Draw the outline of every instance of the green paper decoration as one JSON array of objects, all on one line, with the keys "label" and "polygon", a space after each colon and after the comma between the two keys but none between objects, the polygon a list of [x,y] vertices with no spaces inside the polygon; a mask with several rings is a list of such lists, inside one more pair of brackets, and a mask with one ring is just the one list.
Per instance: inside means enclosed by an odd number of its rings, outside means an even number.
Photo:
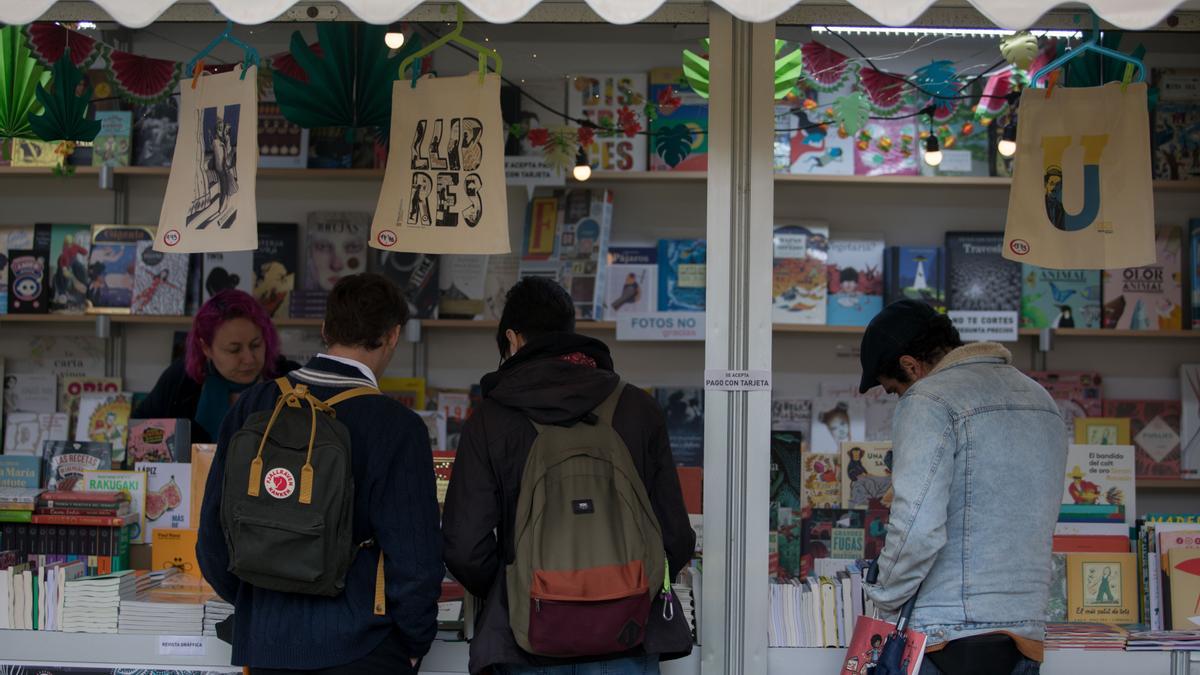
[{"label": "green paper decoration", "polygon": [[542,148],[543,154],[547,164],[559,173],[564,173],[571,169],[575,163],[579,142],[576,128],[563,126],[550,129],[548,141]]},{"label": "green paper decoration", "polygon": [[1000,39],[999,49],[1005,61],[1019,70],[1023,71],[1028,69],[1030,64],[1039,52],[1038,39],[1028,31],[1021,31]]},{"label": "green paper decoration", "polygon": [[42,107],[36,96],[37,88],[50,80],[50,74],[33,56],[26,43],[25,37],[18,26],[6,26],[0,29],[0,137],[17,138],[36,138],[28,121],[31,113],[39,112]]},{"label": "green paper decoration", "polygon": [[691,153],[693,138],[692,130],[683,124],[663,127],[655,131],[653,138],[655,151],[664,162],[673,168],[677,165]]},{"label": "green paper decoration", "polygon": [[291,38],[290,52],[308,80],[300,81],[275,70],[272,74],[276,98],[285,117],[290,121],[304,128],[339,127],[379,127],[386,132],[389,128],[391,116],[392,83],[399,78],[399,65],[407,56],[421,49],[421,40],[414,34],[394,56],[388,57],[389,50],[383,41],[388,27],[359,23],[328,22],[317,24],[318,40],[323,56],[316,56],[298,30]]},{"label": "green paper decoration", "polygon": [[[709,60],[686,49],[683,52],[683,69],[684,77],[695,93],[705,99],[709,97]],[[710,40],[706,38],[701,41],[705,53],[709,51]]]},{"label": "green paper decoration", "polygon": [[83,74],[73,65],[68,49],[53,67],[53,93],[48,92],[41,84],[37,85],[36,96],[43,106],[44,112],[39,115],[30,115],[29,124],[38,137],[45,141],[93,141],[101,128],[101,122],[87,118],[87,110],[91,97],[91,86],[85,86],[81,94],[75,95],[80,83],[85,81]]},{"label": "green paper decoration", "polygon": [[847,133],[852,136],[867,125],[870,117],[870,105],[863,93],[857,91],[838,98],[833,105],[834,117],[839,124],[844,127]]},{"label": "green paper decoration", "polygon": [[775,86],[774,97],[776,101],[782,99],[795,89],[797,81],[801,78],[803,70],[803,52],[798,48],[779,59],[779,53],[786,44],[785,40],[775,40]]}]

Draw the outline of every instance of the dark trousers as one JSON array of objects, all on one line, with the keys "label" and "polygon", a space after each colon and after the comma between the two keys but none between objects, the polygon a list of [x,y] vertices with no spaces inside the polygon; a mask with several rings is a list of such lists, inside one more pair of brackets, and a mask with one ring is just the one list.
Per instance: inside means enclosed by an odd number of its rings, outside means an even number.
[{"label": "dark trousers", "polygon": [[250,668],[251,675],[408,675],[417,673],[417,668],[413,667],[409,658],[401,651],[398,638],[389,635],[377,648],[361,659],[345,665],[313,670],[290,670],[286,669]]}]

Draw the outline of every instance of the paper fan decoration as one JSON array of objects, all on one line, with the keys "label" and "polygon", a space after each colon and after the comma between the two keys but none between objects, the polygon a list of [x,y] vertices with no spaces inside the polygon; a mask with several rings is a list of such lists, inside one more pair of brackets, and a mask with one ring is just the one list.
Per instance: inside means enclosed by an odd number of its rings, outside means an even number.
[{"label": "paper fan decoration", "polygon": [[912,79],[922,96],[929,96],[939,106],[951,104],[958,91],[960,86],[956,72],[951,61],[945,60],[938,60],[915,70]]},{"label": "paper fan decoration", "polygon": [[106,45],[90,37],[55,23],[47,22],[39,22],[25,26],[24,31],[30,51],[46,68],[52,68],[65,53],[69,51],[72,64],[80,70],[86,69],[99,58],[106,55],[109,49]]},{"label": "paper fan decoration", "polygon": [[88,119],[87,110],[91,97],[91,88],[85,85],[79,93],[80,85],[85,83],[85,77],[73,64],[68,54],[64,54],[53,68],[52,91],[39,84],[36,90],[36,97],[43,106],[43,112],[29,115],[29,123],[35,134],[44,141],[93,141],[101,128],[101,121]]},{"label": "paper fan decoration", "polygon": [[831,93],[841,88],[858,70],[858,66],[846,56],[815,41],[811,41],[801,46],[803,58],[803,77],[810,86],[821,92]]},{"label": "paper fan decoration", "polygon": [[881,116],[889,116],[897,112],[904,104],[907,84],[903,78],[883,73],[873,68],[865,67],[859,71],[861,89],[874,112]]},{"label": "paper fan decoration", "polygon": [[29,115],[42,111],[42,104],[38,101],[36,92],[39,87],[49,82],[51,75],[31,54],[18,26],[0,27],[0,138],[35,138],[34,133],[29,123]]},{"label": "paper fan decoration", "polygon": [[182,65],[174,61],[146,57],[122,51],[113,51],[109,57],[107,71],[112,82],[122,98],[144,104],[158,102],[173,92],[182,75]]},{"label": "paper fan decoration", "polygon": [[1013,81],[1015,74],[1013,70],[1009,69],[995,74],[988,78],[983,91],[983,95],[976,106],[974,111],[976,119],[993,119],[1003,114],[1009,108],[1007,96],[1014,91]]},{"label": "paper fan decoration", "polygon": [[[303,83],[308,83],[308,77],[295,58],[290,52],[281,52],[270,57],[267,62],[267,66],[264,70],[276,71],[288,77]],[[316,58],[324,58],[324,54],[319,43],[311,43],[308,48]]]}]

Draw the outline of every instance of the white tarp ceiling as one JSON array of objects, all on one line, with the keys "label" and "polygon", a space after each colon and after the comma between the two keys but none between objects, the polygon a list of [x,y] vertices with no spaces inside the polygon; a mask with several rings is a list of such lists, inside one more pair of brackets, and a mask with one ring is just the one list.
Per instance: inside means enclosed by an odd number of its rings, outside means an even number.
[{"label": "white tarp ceiling", "polygon": [[[1087,4],[1105,21],[1124,29],[1146,29],[1162,21],[1183,0],[1089,0]],[[1055,0],[970,0],[971,5],[999,27],[1010,29],[1028,28],[1041,16],[1061,3]],[[275,19],[295,4],[297,0],[210,0],[217,10],[238,24],[259,24]],[[885,26],[911,25],[935,0],[848,0],[852,4]],[[93,0],[120,24],[136,28],[148,25],[173,4],[176,0]],[[602,18],[613,24],[635,23],[646,18],[663,4],[665,0],[586,0],[586,4]],[[380,24],[399,20],[420,4],[420,0],[340,0],[363,21]],[[537,4],[540,0],[463,0],[463,4],[477,16],[491,23],[507,23],[518,20]],[[773,19],[797,4],[799,0],[713,0],[717,4],[744,21],[758,22]],[[56,0],[0,0],[0,23],[23,24],[38,20]]]}]

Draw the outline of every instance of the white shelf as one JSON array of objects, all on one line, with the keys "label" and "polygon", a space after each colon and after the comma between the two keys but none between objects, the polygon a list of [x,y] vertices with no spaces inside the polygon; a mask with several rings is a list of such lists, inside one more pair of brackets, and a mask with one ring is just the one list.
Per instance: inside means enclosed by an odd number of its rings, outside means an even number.
[{"label": "white shelf", "polygon": [[[1170,673],[1171,655],[1167,652],[1089,651],[1079,650],[1047,650],[1041,675],[1121,675]],[[838,672],[845,658],[845,649],[771,648],[768,652],[768,672],[774,674],[825,674]]]}]

